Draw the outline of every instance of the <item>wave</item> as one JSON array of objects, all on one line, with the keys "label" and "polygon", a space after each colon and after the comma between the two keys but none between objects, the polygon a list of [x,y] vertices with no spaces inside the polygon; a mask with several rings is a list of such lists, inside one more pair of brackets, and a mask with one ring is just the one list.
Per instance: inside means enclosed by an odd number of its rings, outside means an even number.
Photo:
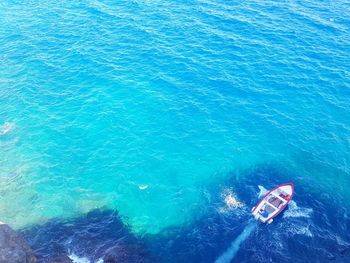
[{"label": "wave", "polygon": [[74,263],[91,263],[89,259],[88,261],[88,259],[84,257],[80,257],[73,253],[71,254],[68,255],[68,256],[73,262]]},{"label": "wave", "polygon": [[72,261],[74,263],[102,263],[104,262],[103,259],[99,259],[99,260],[95,262],[91,262],[88,258],[84,257],[80,257],[73,253],[69,254],[68,256]]},{"label": "wave", "polygon": [[10,122],[6,122],[0,126],[0,135],[4,135],[10,132],[14,129],[15,125],[15,124]]},{"label": "wave", "polygon": [[141,185],[140,185],[137,187],[141,190],[146,190],[149,186],[145,184]]},{"label": "wave", "polygon": [[259,190],[260,190],[258,194],[258,197],[262,197],[269,191],[267,189],[260,185],[258,185]]},{"label": "wave", "polygon": [[292,200],[293,201],[290,201],[288,208],[285,212],[283,216],[284,217],[286,218],[291,217],[304,217],[309,218],[311,215],[313,211],[313,209],[309,208],[298,207],[297,203],[296,202]]},{"label": "wave", "polygon": [[[313,237],[313,234],[310,229],[310,220],[305,221],[305,220],[300,221],[300,220],[294,221],[296,220],[290,221],[288,220],[287,226],[286,227],[286,231],[292,235],[303,235],[309,237]],[[306,219],[310,218],[313,212],[313,209],[309,208],[302,207],[298,207],[297,203],[296,202],[292,200],[289,204],[288,208],[285,212],[283,216],[285,218],[302,218]]]},{"label": "wave", "polygon": [[293,225],[286,227],[287,232],[293,235],[304,235],[309,237],[313,237],[313,235],[310,229],[309,230],[309,225],[304,226],[298,225],[294,225],[293,223]]},{"label": "wave", "polygon": [[251,222],[250,224],[246,226],[240,235],[234,240],[232,242],[229,248],[221,255],[219,256],[215,262],[216,263],[228,263],[232,261],[239,249],[241,244],[247,239],[256,227],[257,226],[256,222]]}]

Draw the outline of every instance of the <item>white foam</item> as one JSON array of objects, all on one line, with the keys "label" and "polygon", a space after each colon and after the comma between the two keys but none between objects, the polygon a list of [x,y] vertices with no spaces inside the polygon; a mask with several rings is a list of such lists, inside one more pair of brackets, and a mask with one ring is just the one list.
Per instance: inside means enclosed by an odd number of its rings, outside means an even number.
[{"label": "white foam", "polygon": [[10,131],[14,129],[15,125],[14,123],[9,122],[5,122],[4,124],[0,126],[0,135],[4,135],[10,132]]},{"label": "white foam", "polygon": [[84,257],[80,257],[73,253],[71,254],[68,255],[68,256],[73,262],[74,263],[91,263],[90,260]]},{"label": "white foam", "polygon": [[337,242],[339,245],[348,246],[350,245],[350,243],[345,241],[340,237],[337,235],[335,237]]},{"label": "white foam", "polygon": [[[88,258],[84,257],[80,257],[73,253],[69,254],[68,256],[72,261],[74,263],[92,263],[94,262],[91,262]],[[104,263],[104,260],[102,259],[98,259],[95,263]]]},{"label": "white foam", "polygon": [[286,228],[288,232],[292,234],[293,235],[304,235],[309,237],[313,237],[313,235],[309,228],[309,225],[305,226],[301,226],[300,225],[296,226],[289,226]]},{"label": "white foam", "polygon": [[293,201],[290,201],[288,208],[285,212],[283,216],[284,217],[302,217],[309,218],[311,215],[313,211],[311,208],[302,208],[297,206],[296,202],[292,200]]},{"label": "white foam", "polygon": [[137,187],[141,190],[144,190],[148,188],[148,185],[140,185]]},{"label": "white foam", "polygon": [[313,235],[308,226],[307,227],[303,227],[299,228],[300,229],[296,232],[301,235],[305,235],[310,237],[314,236]]},{"label": "white foam", "polygon": [[236,195],[233,191],[232,189],[228,188],[229,189],[225,189],[222,194],[221,192],[221,197],[223,201],[225,204],[225,206],[219,208],[219,212],[223,213],[232,210],[239,208],[242,208],[244,205],[244,203],[239,200]]},{"label": "white foam", "polygon": [[258,185],[259,190],[260,190],[258,194],[258,197],[261,197],[265,195],[268,191],[267,189],[260,185]]}]

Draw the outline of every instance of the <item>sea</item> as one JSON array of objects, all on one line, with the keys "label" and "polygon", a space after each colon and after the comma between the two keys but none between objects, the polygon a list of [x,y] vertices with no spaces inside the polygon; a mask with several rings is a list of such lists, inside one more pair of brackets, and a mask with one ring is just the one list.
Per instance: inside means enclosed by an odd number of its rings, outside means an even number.
[{"label": "sea", "polygon": [[[278,262],[350,262],[350,2],[346,0],[151,0],[1,0],[0,9],[0,219],[15,229],[27,240],[40,262],[60,262],[64,260],[87,263],[138,262],[220,262]],[[295,194],[289,206],[269,225],[254,221],[250,211],[268,189],[286,182],[294,182]]]}]

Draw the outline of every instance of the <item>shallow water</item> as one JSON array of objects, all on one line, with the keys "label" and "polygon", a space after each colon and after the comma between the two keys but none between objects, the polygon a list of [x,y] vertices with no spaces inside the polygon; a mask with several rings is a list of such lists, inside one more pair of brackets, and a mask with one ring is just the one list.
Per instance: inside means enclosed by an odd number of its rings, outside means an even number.
[{"label": "shallow water", "polygon": [[[12,1],[7,0],[0,3],[0,206],[0,219],[21,230],[44,259],[51,253],[40,248],[52,243],[56,236],[64,236],[52,254],[71,254],[97,261],[113,243],[115,238],[127,240],[121,247],[143,260],[169,262],[183,259],[213,262],[245,228],[251,205],[258,201],[259,185],[268,188],[287,181],[294,181],[296,189],[295,201],[272,227],[258,226],[240,247],[234,260],[264,262],[267,258],[277,262],[334,259],[342,263],[349,256],[350,144],[350,21],[348,15],[350,5],[345,1],[251,1],[242,3],[235,1],[107,1]],[[91,244],[84,243],[84,233],[96,227],[103,233]],[[111,229],[120,233],[108,237],[104,229],[109,218],[118,225]],[[296,252],[305,241],[310,243],[310,252]],[[204,231],[212,223],[217,225],[211,238]],[[81,231],[75,243],[68,242],[76,231]],[[258,247],[258,240],[266,240],[266,247]],[[227,204],[224,199],[228,192],[230,204],[244,204],[240,206]],[[97,213],[93,223],[88,220],[91,213]],[[95,247],[104,248],[93,253]]]}]

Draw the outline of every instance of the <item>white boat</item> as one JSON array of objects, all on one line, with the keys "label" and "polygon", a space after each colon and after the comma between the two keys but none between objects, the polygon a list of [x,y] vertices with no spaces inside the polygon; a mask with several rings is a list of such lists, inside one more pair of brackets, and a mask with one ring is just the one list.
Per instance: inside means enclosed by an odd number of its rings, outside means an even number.
[{"label": "white boat", "polygon": [[294,183],[287,183],[278,186],[266,193],[256,206],[252,208],[252,213],[256,219],[268,224],[272,223],[274,217],[276,217],[288,204],[292,198],[294,193]]}]

